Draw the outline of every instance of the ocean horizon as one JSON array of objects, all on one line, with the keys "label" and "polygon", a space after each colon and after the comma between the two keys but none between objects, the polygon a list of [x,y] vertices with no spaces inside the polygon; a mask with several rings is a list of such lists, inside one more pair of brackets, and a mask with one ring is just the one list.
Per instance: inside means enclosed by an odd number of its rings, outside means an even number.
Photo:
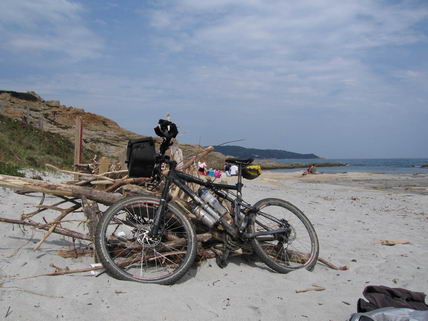
[{"label": "ocean horizon", "polygon": [[[351,159],[335,159],[323,158],[321,159],[284,159],[274,160],[277,162],[281,162],[289,164],[299,163],[308,165],[322,163],[340,163],[345,164],[345,166],[331,167],[323,167],[317,168],[318,172],[325,173],[361,172],[386,173],[421,174],[428,174],[428,168],[420,167],[423,165],[428,163],[428,158],[377,158],[369,159],[371,158]],[[275,171],[288,172],[298,172],[304,169],[279,169]]]}]

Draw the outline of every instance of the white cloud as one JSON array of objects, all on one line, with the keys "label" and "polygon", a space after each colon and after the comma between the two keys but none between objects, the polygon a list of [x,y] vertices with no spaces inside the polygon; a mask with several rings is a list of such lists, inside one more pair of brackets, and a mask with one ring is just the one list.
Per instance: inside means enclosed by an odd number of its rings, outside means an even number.
[{"label": "white cloud", "polygon": [[36,1],[28,0],[22,0],[18,1],[10,0],[2,0],[0,3],[0,34],[2,41],[0,47],[1,49],[19,53],[26,53],[30,50],[37,53],[55,53],[72,61],[78,61],[83,59],[100,57],[103,47],[103,41],[93,32],[87,27],[84,20],[81,16],[83,9],[79,4],[65,0],[40,0]]},{"label": "white cloud", "polygon": [[[162,41],[156,43],[171,54],[171,60],[177,55],[200,58],[205,68],[200,68],[198,58],[195,63],[190,63],[186,80],[194,89],[207,94],[215,92],[219,97],[228,98],[258,99],[271,106],[284,106],[284,101],[303,106],[362,108],[377,105],[390,106],[383,101],[397,94],[397,88],[389,84],[374,66],[367,62],[374,48],[396,47],[427,41],[426,35],[414,27],[419,23],[424,22],[428,16],[428,7],[409,1],[393,4],[387,1],[383,2],[366,0],[357,1],[345,0],[290,1],[234,0],[206,1],[187,0],[173,2],[153,10],[152,24],[157,29],[156,38],[162,37]],[[399,66],[389,66],[390,72],[399,71]]]},{"label": "white cloud", "polygon": [[[202,16],[201,20],[195,21],[199,16],[195,14],[193,21],[184,20],[181,30],[185,30],[191,25],[199,25],[194,29],[192,39],[187,42],[189,48],[196,47],[203,48],[209,51],[224,53],[235,50],[261,53],[266,52],[265,56],[285,56],[305,54],[311,56],[330,56],[333,52],[337,52],[341,55],[353,54],[355,49],[362,49],[390,44],[397,45],[418,41],[421,37],[411,29],[415,24],[428,16],[428,10],[413,10],[397,6],[380,6],[371,1],[301,1],[297,2],[276,2],[272,5],[267,4],[254,10],[252,6],[241,2],[240,10],[224,11],[222,17],[212,21]],[[191,6],[185,14],[192,14]],[[194,7],[199,8],[199,4]]]}]

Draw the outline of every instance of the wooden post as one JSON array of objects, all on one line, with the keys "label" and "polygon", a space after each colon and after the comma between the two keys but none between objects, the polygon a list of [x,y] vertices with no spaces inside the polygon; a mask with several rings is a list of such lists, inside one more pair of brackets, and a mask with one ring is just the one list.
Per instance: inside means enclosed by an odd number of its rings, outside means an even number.
[{"label": "wooden post", "polygon": [[[74,165],[80,164],[82,161],[83,141],[83,130],[82,121],[80,116],[77,116],[75,121],[76,121],[75,133],[74,154]],[[75,179],[78,180],[80,176],[76,175],[75,174]]]}]

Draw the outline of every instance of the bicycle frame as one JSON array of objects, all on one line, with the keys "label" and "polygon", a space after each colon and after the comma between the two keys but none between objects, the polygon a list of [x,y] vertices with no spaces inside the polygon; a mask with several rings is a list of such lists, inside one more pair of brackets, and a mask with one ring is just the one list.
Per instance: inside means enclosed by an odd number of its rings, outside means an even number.
[{"label": "bicycle frame", "polygon": [[[170,188],[172,184],[176,185],[180,189],[186,193],[196,204],[202,206],[206,203],[184,183],[187,182],[194,183],[201,186],[204,186],[232,204],[233,214],[233,225],[229,223],[221,216],[220,223],[224,228],[227,233],[231,235],[234,239],[238,239],[240,236],[246,239],[254,238],[257,236],[264,236],[278,234],[287,232],[287,228],[280,228],[276,230],[267,232],[244,233],[249,223],[249,216],[254,210],[253,206],[243,201],[242,196],[242,166],[238,164],[238,181],[235,185],[223,184],[219,184],[206,181],[180,171],[176,170],[176,161],[165,161],[170,167],[169,173],[165,176],[166,182],[161,194],[160,204],[156,212],[153,226],[150,234],[158,237],[161,220],[165,212]],[[222,190],[233,190],[238,193],[234,199]],[[283,222],[268,214],[260,212],[259,213],[283,225]],[[241,213],[244,215],[242,222],[239,222]]]}]

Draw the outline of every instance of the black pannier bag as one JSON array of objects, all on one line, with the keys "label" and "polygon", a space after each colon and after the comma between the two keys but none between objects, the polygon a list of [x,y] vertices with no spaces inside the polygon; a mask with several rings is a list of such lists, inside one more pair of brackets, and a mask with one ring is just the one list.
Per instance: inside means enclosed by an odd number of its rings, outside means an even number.
[{"label": "black pannier bag", "polygon": [[155,162],[155,158],[156,154],[154,141],[152,137],[146,137],[148,138],[133,139],[128,141],[127,152],[127,157],[128,173],[129,177],[150,177],[153,175],[153,171]]}]

